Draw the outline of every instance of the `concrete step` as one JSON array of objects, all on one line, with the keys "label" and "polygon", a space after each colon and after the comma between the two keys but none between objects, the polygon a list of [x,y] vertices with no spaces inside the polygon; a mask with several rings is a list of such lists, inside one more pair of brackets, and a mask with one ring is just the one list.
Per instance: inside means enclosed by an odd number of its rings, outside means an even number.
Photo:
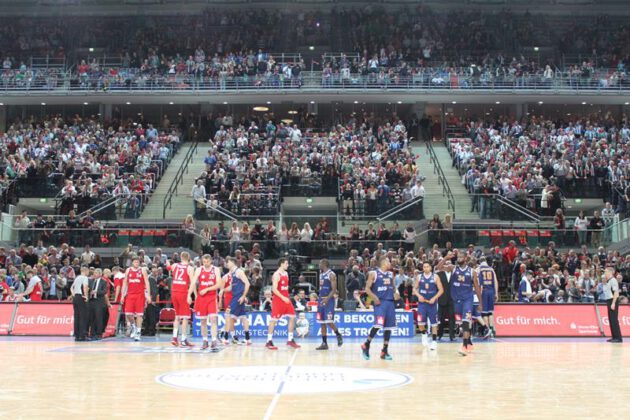
[{"label": "concrete step", "polygon": [[[173,159],[167,170],[144,210],[140,218],[143,219],[163,219],[163,203],[166,195],[190,148],[193,143],[187,143],[182,146],[178,153]],[[171,210],[167,209],[166,219],[182,219],[193,211],[192,205],[192,201],[188,196],[192,188],[194,180],[205,168],[203,161],[199,162],[196,160],[201,159],[199,150],[198,148],[195,156],[188,167],[188,172],[184,177],[184,181],[178,188],[178,195],[173,197]],[[184,213],[184,206],[187,206],[187,211]]]},{"label": "concrete step", "polygon": [[[469,194],[465,187],[461,184],[461,177],[458,172],[457,168],[452,167],[452,159],[445,145],[441,141],[432,143],[438,161],[441,167],[455,200],[455,218],[458,220],[465,220],[478,219],[479,215],[475,212],[470,212],[471,203]],[[443,209],[447,208],[446,200]]]}]

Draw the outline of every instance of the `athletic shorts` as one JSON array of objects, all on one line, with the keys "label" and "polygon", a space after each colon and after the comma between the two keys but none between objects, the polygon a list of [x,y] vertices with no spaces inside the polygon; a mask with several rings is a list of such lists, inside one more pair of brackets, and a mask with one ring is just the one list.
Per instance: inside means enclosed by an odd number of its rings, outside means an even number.
[{"label": "athletic shorts", "polygon": [[217,299],[216,294],[212,295],[208,294],[209,297],[203,296],[198,297],[195,302],[194,309],[195,315],[197,318],[201,318],[209,316],[217,316],[218,312],[217,309]]},{"label": "athletic shorts", "polygon": [[388,300],[381,300],[379,305],[374,305],[374,311],[375,321],[374,328],[383,328],[387,330],[395,329],[396,325],[396,319],[395,306],[394,301]]},{"label": "athletic shorts", "polygon": [[482,315],[487,314],[491,314],[494,312],[495,298],[495,293],[493,292],[483,292],[482,295],[482,303],[483,307],[481,311]]},{"label": "athletic shorts", "polygon": [[187,300],[187,293],[183,293],[173,293],[171,297],[173,307],[175,311],[177,317],[186,318],[190,318],[191,314],[190,307]]},{"label": "athletic shorts", "polygon": [[277,320],[284,316],[295,317],[295,310],[291,302],[286,303],[279,298],[273,296],[272,303],[272,309],[271,313],[272,319]]},{"label": "athletic shorts", "polygon": [[239,303],[240,296],[232,296],[231,301],[229,307],[230,312],[230,316],[233,318],[238,318],[246,315],[245,307],[245,303]]},{"label": "athletic shorts", "polygon": [[334,323],[334,315],[335,303],[334,299],[329,299],[325,305],[322,300],[319,300],[318,305],[317,318],[317,322],[323,324],[330,323]]},{"label": "athletic shorts", "polygon": [[146,304],[146,300],[145,295],[141,293],[142,294],[131,294],[126,296],[124,302],[124,308],[123,308],[125,315],[130,315],[143,316]]},{"label": "athletic shorts", "polygon": [[472,323],[473,303],[473,297],[471,297],[464,299],[453,300],[455,318],[456,322],[465,322]]},{"label": "athletic shorts", "polygon": [[418,325],[426,325],[428,321],[432,325],[430,326],[435,326],[439,324],[438,313],[438,304],[431,304],[422,302],[418,304],[417,313],[417,321]]}]

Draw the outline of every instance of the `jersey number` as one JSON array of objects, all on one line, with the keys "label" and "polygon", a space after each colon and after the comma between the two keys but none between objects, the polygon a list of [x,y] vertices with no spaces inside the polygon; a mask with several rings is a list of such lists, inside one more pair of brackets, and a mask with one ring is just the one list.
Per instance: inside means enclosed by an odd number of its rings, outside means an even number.
[{"label": "jersey number", "polygon": [[181,267],[177,267],[174,273],[174,279],[182,282],[186,269]]}]

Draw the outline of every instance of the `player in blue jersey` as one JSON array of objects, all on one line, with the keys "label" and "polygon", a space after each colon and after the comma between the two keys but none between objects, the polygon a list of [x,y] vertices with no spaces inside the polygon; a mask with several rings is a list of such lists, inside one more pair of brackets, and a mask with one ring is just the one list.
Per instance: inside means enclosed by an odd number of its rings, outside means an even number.
[{"label": "player in blue jersey", "polygon": [[[226,336],[228,333],[233,344],[247,345],[251,345],[249,326],[249,322],[246,316],[247,315],[245,307],[247,302],[247,296],[250,286],[249,280],[243,270],[237,266],[235,257],[227,257],[225,263],[232,287],[232,298],[230,304],[230,312],[228,317],[226,317]],[[235,324],[240,318],[243,328],[245,337],[245,341],[239,341],[235,334]],[[223,344],[227,344],[226,339]]]},{"label": "player in blue jersey", "polygon": [[366,285],[366,292],[373,303],[375,320],[375,324],[371,329],[368,338],[361,346],[364,359],[369,360],[370,358],[369,352],[371,343],[380,328],[384,328],[384,342],[380,357],[384,360],[393,360],[388,352],[388,346],[392,330],[396,327],[395,308],[394,300],[399,300],[400,296],[395,286],[393,275],[391,271],[391,263],[387,257],[381,256],[378,262],[378,268],[369,272]]},{"label": "player in blue jersey", "polygon": [[437,346],[437,329],[439,324],[437,299],[445,292],[438,276],[433,273],[433,268],[429,262],[423,262],[423,272],[418,275],[414,283],[413,292],[418,299],[418,307],[417,312],[418,320],[418,324],[422,338],[422,343],[425,347],[429,345],[428,335],[426,327],[428,321],[431,325],[432,340],[430,346],[430,350],[436,350]]},{"label": "player in blue jersey", "polygon": [[[472,324],[473,302],[473,295],[476,294],[480,302],[480,312],[483,311],[483,305],[481,299],[481,292],[478,281],[477,272],[467,265],[466,256],[463,254],[458,254],[458,265],[453,271],[451,277],[451,295],[454,305],[454,310],[456,322],[462,326],[463,332],[463,345],[459,353],[464,356],[472,351],[471,328]],[[442,270],[442,266],[445,261],[452,258],[452,253],[449,252],[445,258],[441,260],[436,269]]]},{"label": "player in blue jersey", "polygon": [[479,260],[480,264],[478,270],[478,274],[481,285],[481,302],[483,309],[481,314],[485,323],[488,328],[486,333],[485,338],[496,337],[496,332],[494,326],[494,319],[493,315],[494,309],[494,305],[498,298],[498,283],[497,276],[493,268],[488,265],[485,257],[481,257]]},{"label": "player in blue jersey", "polygon": [[329,325],[336,336],[338,346],[341,347],[343,343],[343,338],[334,322],[334,317],[335,301],[334,296],[337,292],[337,281],[336,274],[330,269],[330,265],[328,259],[322,259],[319,264],[320,272],[319,295],[317,319],[321,325],[322,343],[316,350],[328,350],[327,337],[327,329]]}]

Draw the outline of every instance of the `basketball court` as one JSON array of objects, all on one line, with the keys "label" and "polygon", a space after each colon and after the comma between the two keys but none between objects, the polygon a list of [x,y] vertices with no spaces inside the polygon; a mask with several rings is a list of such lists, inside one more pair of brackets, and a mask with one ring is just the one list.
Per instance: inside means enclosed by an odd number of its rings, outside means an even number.
[{"label": "basketball court", "polygon": [[170,337],[164,335],[160,338],[145,338],[141,343],[115,337],[94,343],[75,343],[71,338],[15,337],[1,339],[3,391],[0,395],[0,416],[6,418],[61,417],[106,418],[112,417],[285,419],[306,418],[348,419],[352,418],[377,419],[421,417],[502,419],[510,412],[512,418],[627,418],[626,396],[630,394],[630,355],[625,344],[609,344],[603,339],[503,339],[476,342],[474,354],[464,357],[457,354],[458,343],[441,342],[436,352],[426,349],[415,339],[393,339],[389,349],[394,361],[379,360],[380,338],[373,343],[371,361],[362,360],[359,340],[347,340],[343,347],[332,346],[328,352],[315,351],[318,339],[301,340],[302,348],[294,351],[281,345],[278,351],[268,351],[258,339],[251,347],[229,346],[216,353],[174,348],[169,343]]}]

